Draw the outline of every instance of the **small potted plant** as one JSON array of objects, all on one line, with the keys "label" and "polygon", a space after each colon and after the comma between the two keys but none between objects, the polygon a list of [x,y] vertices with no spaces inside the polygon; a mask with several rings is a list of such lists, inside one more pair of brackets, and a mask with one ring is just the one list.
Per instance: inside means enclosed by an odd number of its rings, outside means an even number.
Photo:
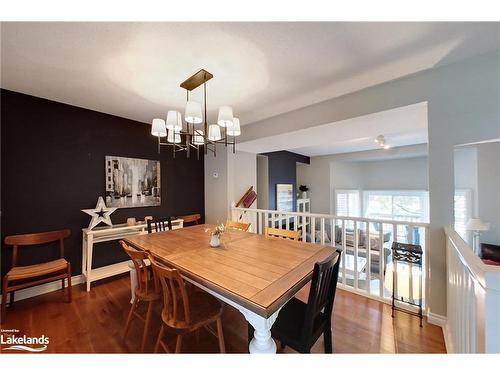
[{"label": "small potted plant", "polygon": [[306,199],[307,197],[307,191],[310,189],[305,185],[301,185],[300,184],[299,189],[302,193],[301,197],[303,198],[301,199]]},{"label": "small potted plant", "polygon": [[[210,246],[215,248],[220,246],[220,239],[226,230],[226,228],[224,224],[219,224],[211,231]],[[209,229],[205,230],[209,232]]]}]

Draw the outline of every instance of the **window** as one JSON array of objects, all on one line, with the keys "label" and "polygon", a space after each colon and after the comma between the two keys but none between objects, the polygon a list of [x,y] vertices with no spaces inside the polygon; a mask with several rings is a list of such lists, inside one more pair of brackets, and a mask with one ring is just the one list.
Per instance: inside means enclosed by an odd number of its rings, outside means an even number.
[{"label": "window", "polygon": [[336,215],[339,216],[360,217],[360,195],[358,190],[336,190]]},{"label": "window", "polygon": [[467,236],[466,225],[471,216],[471,190],[464,190],[458,189],[455,190],[454,203],[454,228],[457,233],[465,240],[467,240]]},{"label": "window", "polygon": [[364,191],[364,217],[376,219],[382,219],[398,221],[419,222],[428,222],[429,218],[428,197],[428,191]]}]

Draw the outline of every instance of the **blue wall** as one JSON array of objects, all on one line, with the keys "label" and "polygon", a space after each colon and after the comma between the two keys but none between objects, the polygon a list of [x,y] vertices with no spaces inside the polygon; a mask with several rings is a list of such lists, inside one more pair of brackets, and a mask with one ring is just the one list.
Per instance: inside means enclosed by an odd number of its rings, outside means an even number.
[{"label": "blue wall", "polygon": [[276,152],[267,153],[261,154],[268,157],[269,189],[268,202],[269,206],[268,208],[272,210],[276,210],[276,184],[292,184],[294,189],[293,196],[294,211],[296,206],[296,166],[297,162],[308,164],[310,163],[310,158],[306,156],[286,151],[278,151]]}]

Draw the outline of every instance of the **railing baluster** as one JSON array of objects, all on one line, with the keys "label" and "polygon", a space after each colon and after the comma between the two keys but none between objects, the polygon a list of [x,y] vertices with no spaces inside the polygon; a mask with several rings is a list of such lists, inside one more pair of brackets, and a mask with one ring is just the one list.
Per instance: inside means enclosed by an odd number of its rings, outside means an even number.
[{"label": "railing baluster", "polygon": [[321,218],[320,226],[321,244],[323,247],[325,244],[325,219],[323,218]]},{"label": "railing baluster", "polygon": [[371,277],[371,247],[370,226],[370,222],[366,222],[368,223],[365,223],[366,227],[365,239],[366,259],[367,259],[366,278],[366,290],[369,295],[371,287],[370,285]]},{"label": "railing baluster", "polygon": [[342,245],[342,272],[343,284],[347,286],[346,273],[346,228],[345,221],[343,218],[342,223],[342,239],[341,237]]},{"label": "railing baluster", "polygon": [[310,230],[311,236],[310,234],[311,239],[311,243],[315,243],[315,217],[312,217],[311,219]]},{"label": "railing baluster", "polygon": [[307,232],[306,221],[306,217],[307,216],[303,215],[301,220],[302,230],[302,241],[305,242],[306,242],[307,238]]},{"label": "railing baluster", "polygon": [[384,296],[384,285],[385,279],[384,281],[385,259],[385,250],[384,245],[383,228],[383,224],[379,223],[379,257],[379,296],[383,298]]},{"label": "railing baluster", "polygon": [[354,258],[353,272],[354,278],[354,288],[358,290],[358,271],[357,273],[358,267],[357,268],[358,263],[358,232],[357,228],[359,223],[355,220],[353,220],[353,238]]},{"label": "railing baluster", "polygon": [[331,219],[330,221],[331,223],[330,243],[333,248],[337,247],[336,246],[335,235],[335,223],[336,225],[335,219]]},{"label": "railing baluster", "polygon": [[289,217],[288,215],[285,215],[285,224],[286,230],[289,230],[290,229],[290,225],[288,224],[290,224]]}]

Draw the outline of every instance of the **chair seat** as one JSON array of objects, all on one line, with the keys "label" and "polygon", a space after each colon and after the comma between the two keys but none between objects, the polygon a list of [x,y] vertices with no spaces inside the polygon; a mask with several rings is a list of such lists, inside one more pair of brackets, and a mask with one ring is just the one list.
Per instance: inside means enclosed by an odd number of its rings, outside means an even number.
[{"label": "chair seat", "polygon": [[6,275],[7,279],[10,281],[26,279],[30,278],[34,278],[62,271],[67,269],[68,263],[64,258],[61,258],[56,260],[48,262],[27,266],[17,267],[12,268]]},{"label": "chair seat", "polygon": [[151,279],[147,281],[148,285],[147,286],[147,293],[143,290],[138,290],[140,289],[136,287],[135,294],[140,300],[144,301],[148,301],[155,300],[159,299],[161,295],[161,290],[155,291],[155,286],[154,281],[155,280]]},{"label": "chair seat", "polygon": [[[294,348],[302,346],[303,342],[301,335],[303,327],[302,324],[297,324],[297,322],[303,322],[306,315],[307,304],[296,298],[293,298],[285,304],[279,313],[278,317],[272,328],[272,336],[281,341],[285,341],[290,346]],[[315,319],[312,332],[313,341],[314,343],[322,333],[324,324],[323,313],[320,313]]]},{"label": "chair seat", "polygon": [[195,291],[189,294],[190,306],[190,314],[191,320],[190,324],[186,324],[184,320],[184,312],[182,303],[179,304],[177,310],[177,317],[169,319],[166,314],[165,310],[162,311],[162,319],[166,325],[172,328],[184,330],[194,330],[206,324],[207,322],[214,321],[222,314],[223,305],[218,299],[207,293],[202,291]]}]

